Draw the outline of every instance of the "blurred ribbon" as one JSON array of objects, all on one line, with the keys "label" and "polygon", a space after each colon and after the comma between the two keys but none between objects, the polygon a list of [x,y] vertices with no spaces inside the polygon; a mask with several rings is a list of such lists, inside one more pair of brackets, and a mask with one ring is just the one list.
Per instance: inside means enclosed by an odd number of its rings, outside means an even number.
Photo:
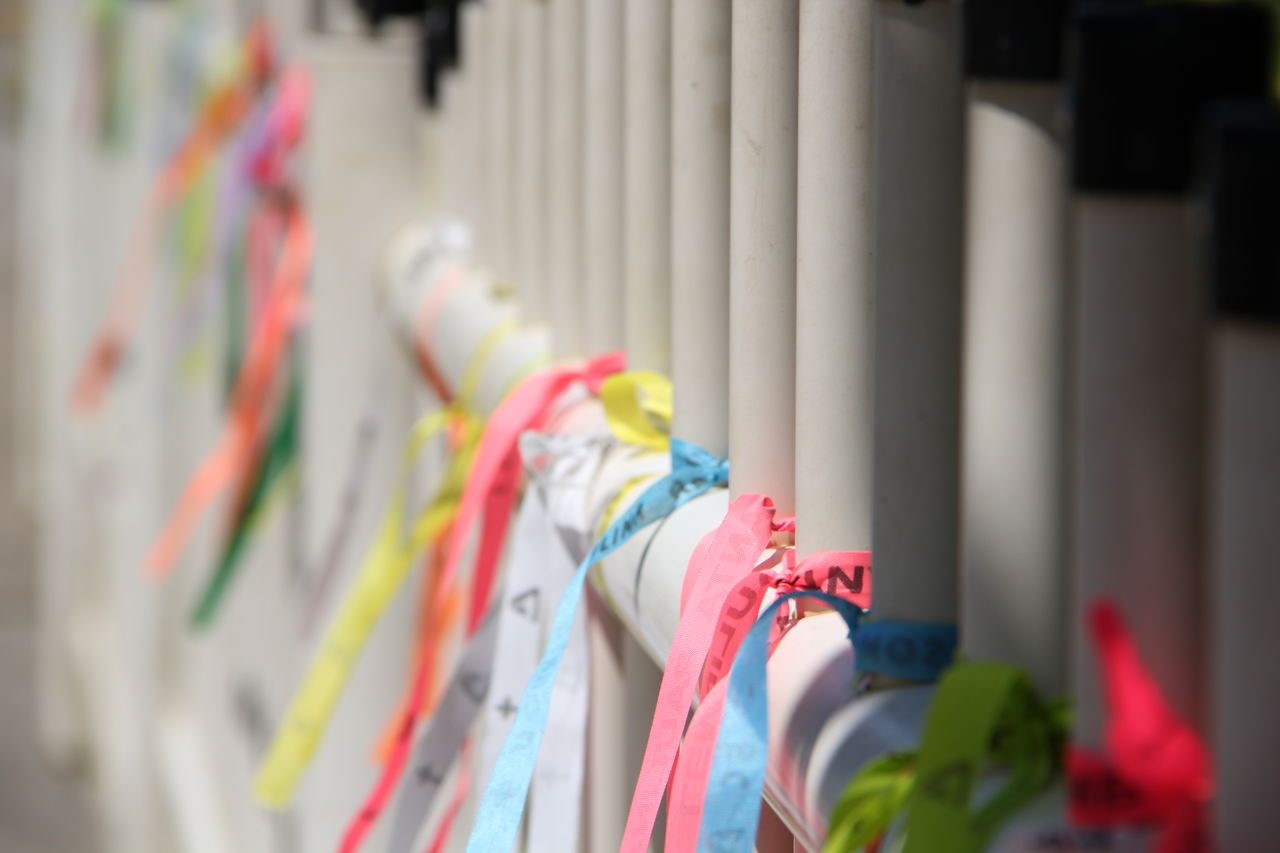
[{"label": "blurred ribbon", "polygon": [[131,338],[150,278],[145,269],[159,217],[188,190],[218,146],[242,123],[273,73],[275,61],[272,35],[261,19],[248,28],[239,48],[233,73],[208,93],[191,129],[163,167],[150,188],[138,223],[134,225],[125,253],[125,259],[110,296],[108,312],[80,370],[73,394],[73,406],[84,415],[97,411],[106,386],[117,369]]},{"label": "blurred ribbon", "polygon": [[[966,853],[980,853],[1002,823],[1046,789],[1059,769],[1062,738],[1061,717],[1039,699],[1026,673],[1016,666],[997,662],[959,663],[944,675],[932,701],[917,760],[917,779],[908,796],[904,853],[931,853],[942,849]],[[1008,776],[1003,786],[975,809],[972,793],[991,763]]]},{"label": "blurred ribbon", "polygon": [[[465,636],[470,640],[488,607],[492,588],[518,491],[520,474],[518,440],[523,431],[540,428],[550,416],[563,392],[579,382],[596,392],[605,377],[622,369],[625,361],[621,353],[607,353],[578,366],[552,366],[533,373],[510,391],[487,420],[448,540],[442,568],[429,582],[430,593],[437,602],[448,600],[461,583],[461,561],[476,519],[484,514],[476,552]],[[344,853],[357,850],[385,808],[406,761],[415,723],[421,712],[423,692],[415,688],[409,705],[401,712],[401,722],[377,783],[344,833],[340,849]],[[420,654],[413,684],[426,684],[434,671],[434,654]]]},{"label": "blurred ribbon", "polygon": [[279,809],[290,803],[296,784],[323,734],[332,710],[374,625],[407,575],[415,557],[448,525],[456,510],[460,486],[465,480],[469,460],[466,451],[455,453],[446,474],[434,497],[417,514],[409,530],[404,529],[408,485],[416,460],[431,438],[444,431],[459,414],[453,409],[428,414],[414,425],[402,453],[401,469],[374,542],[312,661],[259,769],[254,786],[255,797],[265,806]]},{"label": "blurred ribbon", "polygon": [[1109,714],[1105,733],[1106,753],[1100,756],[1073,745],[1066,755],[1071,792],[1070,813],[1073,822],[1090,828],[1148,824],[1160,828],[1155,849],[1161,853],[1186,853],[1208,849],[1207,808],[1214,789],[1210,753],[1197,732],[1172,711],[1141,659],[1134,640],[1115,605],[1099,600],[1088,610],[1089,628],[1100,663]]}]

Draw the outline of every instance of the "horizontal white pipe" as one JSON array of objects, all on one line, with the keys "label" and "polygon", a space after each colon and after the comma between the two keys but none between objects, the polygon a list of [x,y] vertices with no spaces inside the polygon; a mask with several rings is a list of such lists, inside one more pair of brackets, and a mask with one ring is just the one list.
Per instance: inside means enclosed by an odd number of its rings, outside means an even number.
[{"label": "horizontal white pipe", "polygon": [[[915,746],[932,688],[906,688],[853,699],[853,653],[842,620],[830,614],[806,618],[786,637],[770,661],[771,751],[766,796],[805,847],[816,850],[825,834],[825,821],[847,781],[870,757]],[[728,492],[716,490],[679,508],[665,520],[643,530],[602,562],[602,569],[592,578],[636,640],[659,666],[665,661],[678,620],[683,575],[697,541],[720,523],[728,506]],[[440,323],[459,329],[438,343],[457,351],[440,353],[440,367],[448,381],[457,382],[457,369],[503,309],[476,277],[443,305]],[[653,457],[628,462],[610,457],[603,466],[592,491],[597,514],[640,472],[653,473]],[[403,237],[393,251],[390,305],[412,305],[401,298],[406,293],[425,291],[425,281],[412,288],[404,279],[414,242],[430,239],[422,233]],[[569,431],[600,427],[599,407],[591,401],[563,428]],[[519,360],[506,352],[494,354],[495,374],[512,375]],[[445,257],[423,267],[427,277],[439,275],[453,263]],[[402,319],[393,325],[398,335],[411,334],[412,325]],[[617,513],[639,494],[639,487],[629,489]],[[484,410],[495,402],[485,396]]]}]

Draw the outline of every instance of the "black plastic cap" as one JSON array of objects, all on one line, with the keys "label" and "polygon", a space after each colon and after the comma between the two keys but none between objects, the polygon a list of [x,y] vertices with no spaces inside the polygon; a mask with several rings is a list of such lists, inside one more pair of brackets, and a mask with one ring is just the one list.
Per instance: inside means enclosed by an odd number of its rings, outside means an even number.
[{"label": "black plastic cap", "polygon": [[422,14],[427,4],[427,0],[354,0],[355,5],[369,28],[376,32],[386,20],[397,17],[406,18],[413,18]]},{"label": "black plastic cap", "polygon": [[964,59],[966,75],[973,78],[1019,80],[1056,80],[1062,76],[1067,0],[966,0],[963,6],[964,18]]},{"label": "black plastic cap", "polygon": [[437,0],[429,6],[420,19],[420,80],[422,97],[430,109],[438,108],[440,101],[440,82],[444,74],[458,65],[459,57],[459,24],[458,0]]},{"label": "black plastic cap", "polygon": [[1188,190],[1192,171],[1195,134],[1203,110],[1213,99],[1265,97],[1270,81],[1271,25],[1267,10],[1253,4],[1157,4],[1146,6],[1088,3],[1080,5],[1075,22],[1070,74],[1074,113],[1072,140],[1074,185],[1079,190],[1117,193],[1180,194]]},{"label": "black plastic cap", "polygon": [[1280,106],[1262,102],[1232,102],[1215,105],[1207,114],[1202,150],[1201,177],[1207,229],[1207,256],[1212,310],[1219,316],[1280,323]]}]

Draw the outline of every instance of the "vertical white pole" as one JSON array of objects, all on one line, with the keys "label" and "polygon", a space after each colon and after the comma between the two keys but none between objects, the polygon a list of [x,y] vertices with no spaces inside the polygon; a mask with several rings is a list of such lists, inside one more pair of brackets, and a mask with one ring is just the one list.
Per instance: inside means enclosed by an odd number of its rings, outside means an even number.
[{"label": "vertical white pole", "polygon": [[582,221],[580,160],[581,152],[581,0],[549,0],[549,114],[550,126],[548,152],[548,263],[553,349],[559,357],[578,355],[585,351],[582,335],[582,270],[579,251]]},{"label": "vertical white pole", "polygon": [[722,0],[672,0],[671,271],[671,324],[672,376],[675,393],[673,433],[722,457],[728,453],[729,195],[729,160],[731,3]]},{"label": "vertical white pole", "polygon": [[[582,0],[582,126],[581,177],[582,242],[580,246],[584,313],[583,341],[589,354],[621,347],[624,337],[622,254],[623,218],[623,0]],[[617,849],[625,823],[630,781],[638,768],[628,768],[626,758],[629,743],[625,646],[632,640],[607,605],[593,593],[589,622],[592,687],[589,739],[586,838],[588,851]]]},{"label": "vertical white pole", "polygon": [[804,551],[871,546],[873,296],[874,254],[874,52],[872,4],[863,0],[806,0],[800,8],[796,240],[796,467],[797,545]]},{"label": "vertical white pole", "polygon": [[582,110],[583,118],[582,183],[582,271],[585,302],[584,342],[591,353],[620,347],[623,343],[622,236],[623,147],[622,128],[623,14],[621,0],[583,0],[583,41]]},{"label": "vertical white pole", "polygon": [[[1072,577],[1073,626],[1083,625],[1084,609],[1100,596],[1113,600],[1126,616],[1144,660],[1175,714],[1200,729],[1205,724],[1204,533],[1204,365],[1206,325],[1187,193],[1193,149],[1205,105],[1214,97],[1266,97],[1271,79],[1265,17],[1246,6],[1158,5],[1077,17],[1073,133],[1074,231],[1074,298],[1072,374],[1069,560]],[[1095,652],[1084,631],[1076,630],[1071,671],[1078,741],[1095,748],[1103,740],[1104,718]],[[1224,51],[1191,69],[1183,60],[1188,44]],[[1137,50],[1145,59],[1139,66],[1118,59],[1121,51]],[[1142,112],[1127,109],[1135,97],[1150,101]]]},{"label": "vertical white pole", "polygon": [[[622,265],[624,340],[630,368],[670,372],[671,109],[671,0],[648,0],[626,3],[624,23],[623,124],[624,133]],[[646,744],[645,737],[656,701],[662,673],[632,635],[624,631],[621,651],[625,701],[622,772],[624,802],[628,801],[627,788],[638,775]],[[660,852],[664,828],[657,826],[649,849]]]},{"label": "vertical white pole", "polygon": [[471,227],[473,256],[482,265],[491,263],[493,232],[491,227],[488,188],[491,180],[489,169],[491,148],[486,105],[491,91],[487,56],[490,47],[488,7],[484,3],[473,2],[462,5],[462,47],[460,69],[462,97],[460,105],[466,127],[461,173],[462,211],[464,220]]},{"label": "vertical white pole", "polygon": [[796,146],[799,3],[795,0],[740,0],[734,3],[732,26],[730,282],[730,359],[729,436],[732,492],[756,491],[771,495],[782,514],[794,513],[795,383]]},{"label": "vertical white pole", "polygon": [[1266,849],[1274,835],[1275,812],[1265,757],[1280,754],[1280,736],[1274,722],[1274,710],[1280,702],[1279,670],[1258,655],[1277,646],[1275,613],[1267,604],[1280,594],[1280,574],[1275,571],[1275,551],[1280,544],[1274,509],[1280,505],[1280,396],[1274,392],[1280,384],[1280,331],[1273,323],[1269,328],[1255,323],[1225,324],[1215,333],[1213,391],[1210,416],[1213,424],[1212,512],[1213,540],[1210,552],[1212,612],[1210,621],[1215,627],[1213,728],[1218,784],[1214,825],[1220,850]]},{"label": "vertical white pole", "polygon": [[1200,184],[1208,187],[1202,221],[1209,226],[1208,258],[1213,304],[1217,317],[1213,334],[1209,400],[1209,582],[1212,690],[1211,727],[1217,786],[1213,824],[1218,850],[1267,849],[1274,834],[1274,809],[1266,757],[1280,755],[1280,732],[1274,724],[1275,709],[1280,701],[1280,671],[1264,655],[1277,644],[1277,623],[1268,602],[1280,594],[1280,574],[1275,571],[1275,552],[1280,543],[1274,509],[1280,505],[1280,351],[1280,284],[1274,275],[1276,256],[1273,235],[1256,223],[1277,221],[1280,186],[1276,166],[1280,159],[1280,109],[1262,104],[1221,107],[1213,117],[1203,160],[1208,166]]},{"label": "vertical white pole", "polygon": [[877,2],[877,237],[875,332],[875,455],[873,529],[874,559],[883,569],[876,577],[876,614],[883,619],[952,623],[956,617],[956,585],[960,330],[962,247],[963,116],[957,5],[947,0],[910,6],[895,0]]},{"label": "vertical white pole", "polygon": [[1060,90],[1053,83],[985,80],[970,83],[964,359],[963,471],[961,510],[961,619],[965,654],[976,659],[1002,659],[1022,665],[1047,695],[1059,695],[1065,688],[1065,500],[1066,190],[1062,145],[1052,128]]},{"label": "vertical white pole", "polygon": [[486,64],[487,90],[481,106],[486,116],[485,134],[487,155],[486,220],[490,234],[487,243],[487,254],[477,259],[502,281],[509,283],[512,274],[511,257],[513,230],[516,224],[513,185],[514,134],[512,86],[512,61],[514,0],[483,0],[488,10],[485,34],[484,60]]},{"label": "vertical white pole", "polygon": [[[1176,199],[1110,197],[1096,194],[1079,197],[1075,213],[1075,336],[1086,343],[1073,352],[1072,526],[1068,550],[1073,564],[1075,624],[1083,624],[1083,608],[1100,595],[1115,600],[1130,623],[1145,660],[1173,708],[1187,720],[1202,720],[1198,699],[1203,653],[1198,567],[1202,554],[1201,513],[1202,353],[1202,300],[1195,281],[1186,202]],[[1084,631],[1077,631],[1073,679],[1078,735],[1088,746],[1100,744],[1103,724],[1095,655]]]},{"label": "vertical white pole", "polygon": [[548,229],[546,211],[548,141],[547,6],[545,0],[517,0],[518,83],[517,115],[518,129],[514,143],[517,159],[516,179],[518,222],[516,236],[517,260],[514,265],[526,318],[531,322],[544,323],[548,319],[546,254]]},{"label": "vertical white pole", "polygon": [[625,227],[623,247],[625,342],[631,367],[667,373],[670,369],[671,300],[670,271],[671,205],[671,0],[651,0],[626,4],[624,99],[625,154],[623,199]]}]

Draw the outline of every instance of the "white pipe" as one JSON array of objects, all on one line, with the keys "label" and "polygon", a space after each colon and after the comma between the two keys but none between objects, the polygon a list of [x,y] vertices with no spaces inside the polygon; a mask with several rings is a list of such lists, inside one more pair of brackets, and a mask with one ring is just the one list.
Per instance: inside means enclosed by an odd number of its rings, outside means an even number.
[{"label": "white pipe", "polygon": [[[799,0],[736,0],[732,18],[730,285],[730,329],[729,446],[732,463],[731,488],[735,494],[750,491],[770,495],[782,514],[794,513],[795,381],[796,150]],[[770,400],[771,406],[761,407],[761,398]]]},{"label": "white pipe", "polygon": [[488,10],[484,36],[486,43],[483,49],[487,89],[482,105],[485,115],[485,144],[487,153],[486,220],[490,232],[486,254],[477,256],[478,260],[500,280],[510,283],[512,240],[514,230],[517,226],[513,190],[514,128],[513,115],[513,80],[512,61],[514,0],[483,0]]},{"label": "white pipe", "polygon": [[970,84],[969,113],[963,425],[961,431],[963,466],[961,513],[961,617],[964,653],[974,659],[1002,659],[1024,667],[1045,695],[1061,695],[1066,685],[1064,600],[1065,584],[1066,298],[1066,186],[1062,144],[1052,127],[1060,88],[1048,82],[977,81]]},{"label": "white pipe", "polygon": [[672,3],[671,272],[671,325],[672,377],[675,394],[673,433],[721,457],[728,453],[729,333],[729,156],[731,4],[725,0],[680,0]]},{"label": "white pipe", "polygon": [[670,373],[671,299],[671,0],[650,0],[626,4],[624,97],[625,159],[623,268],[624,286],[625,343],[631,367]]},{"label": "white pipe", "polygon": [[553,348],[556,355],[561,357],[579,355],[585,350],[582,334],[582,270],[579,252],[582,222],[579,163],[581,154],[581,94],[580,90],[581,50],[581,0],[549,0],[549,114],[550,126],[548,150],[548,267]]},{"label": "white pipe", "polygon": [[1278,669],[1258,657],[1261,651],[1275,648],[1276,620],[1269,603],[1280,593],[1280,576],[1274,569],[1278,542],[1274,508],[1280,505],[1280,396],[1275,393],[1280,372],[1280,337],[1275,326],[1228,322],[1215,331],[1210,418],[1213,425],[1212,472],[1210,623],[1216,627],[1213,650],[1213,741],[1218,783],[1214,824],[1219,850],[1265,849],[1274,837],[1274,805],[1265,757],[1280,754],[1280,741],[1273,717],[1280,698]]},{"label": "white pipe", "polygon": [[885,568],[876,575],[875,612],[881,618],[929,622],[954,622],[956,617],[956,586],[961,275],[963,110],[960,78],[958,7],[952,2],[935,2],[910,6],[895,0],[879,0],[877,7],[877,231],[875,335],[875,449],[873,544],[876,564]]},{"label": "white pipe", "polygon": [[1083,629],[1084,608],[1099,595],[1113,599],[1129,621],[1142,656],[1175,712],[1197,725],[1204,720],[1200,703],[1204,636],[1198,565],[1202,557],[1202,407],[1203,299],[1195,280],[1186,202],[1171,199],[1094,195],[1079,196],[1075,208],[1075,337],[1083,343],[1073,353],[1071,529],[1067,546],[1073,579],[1071,619],[1075,636],[1072,681],[1077,737],[1085,746],[1098,747],[1102,738],[1102,706],[1094,651]]},{"label": "white pipe", "polygon": [[623,346],[622,204],[623,188],[622,86],[623,18],[621,0],[583,0],[583,30],[582,119],[583,123],[582,178],[582,271],[585,309],[583,337],[588,352],[596,353]]},{"label": "white pipe", "polygon": [[796,248],[796,503],[798,519],[797,544],[803,553],[829,549],[866,549],[871,542],[873,308],[874,243],[873,6],[864,0],[811,0],[801,5],[797,167]]},{"label": "white pipe", "polygon": [[518,89],[517,110],[519,126],[515,146],[517,161],[515,188],[517,193],[518,227],[515,237],[517,253],[514,268],[525,316],[533,323],[545,323],[549,313],[547,303],[547,201],[548,115],[547,4],[542,0],[518,0]]},{"label": "white pipe", "polygon": [[462,214],[471,231],[474,256],[482,262],[490,262],[493,231],[491,226],[488,190],[490,179],[490,137],[487,132],[488,116],[485,106],[491,91],[488,63],[488,12],[485,3],[464,3],[460,10],[461,48],[459,75],[462,79],[461,87],[465,100],[460,102],[467,127],[464,137],[463,159],[459,163],[462,180]]}]

